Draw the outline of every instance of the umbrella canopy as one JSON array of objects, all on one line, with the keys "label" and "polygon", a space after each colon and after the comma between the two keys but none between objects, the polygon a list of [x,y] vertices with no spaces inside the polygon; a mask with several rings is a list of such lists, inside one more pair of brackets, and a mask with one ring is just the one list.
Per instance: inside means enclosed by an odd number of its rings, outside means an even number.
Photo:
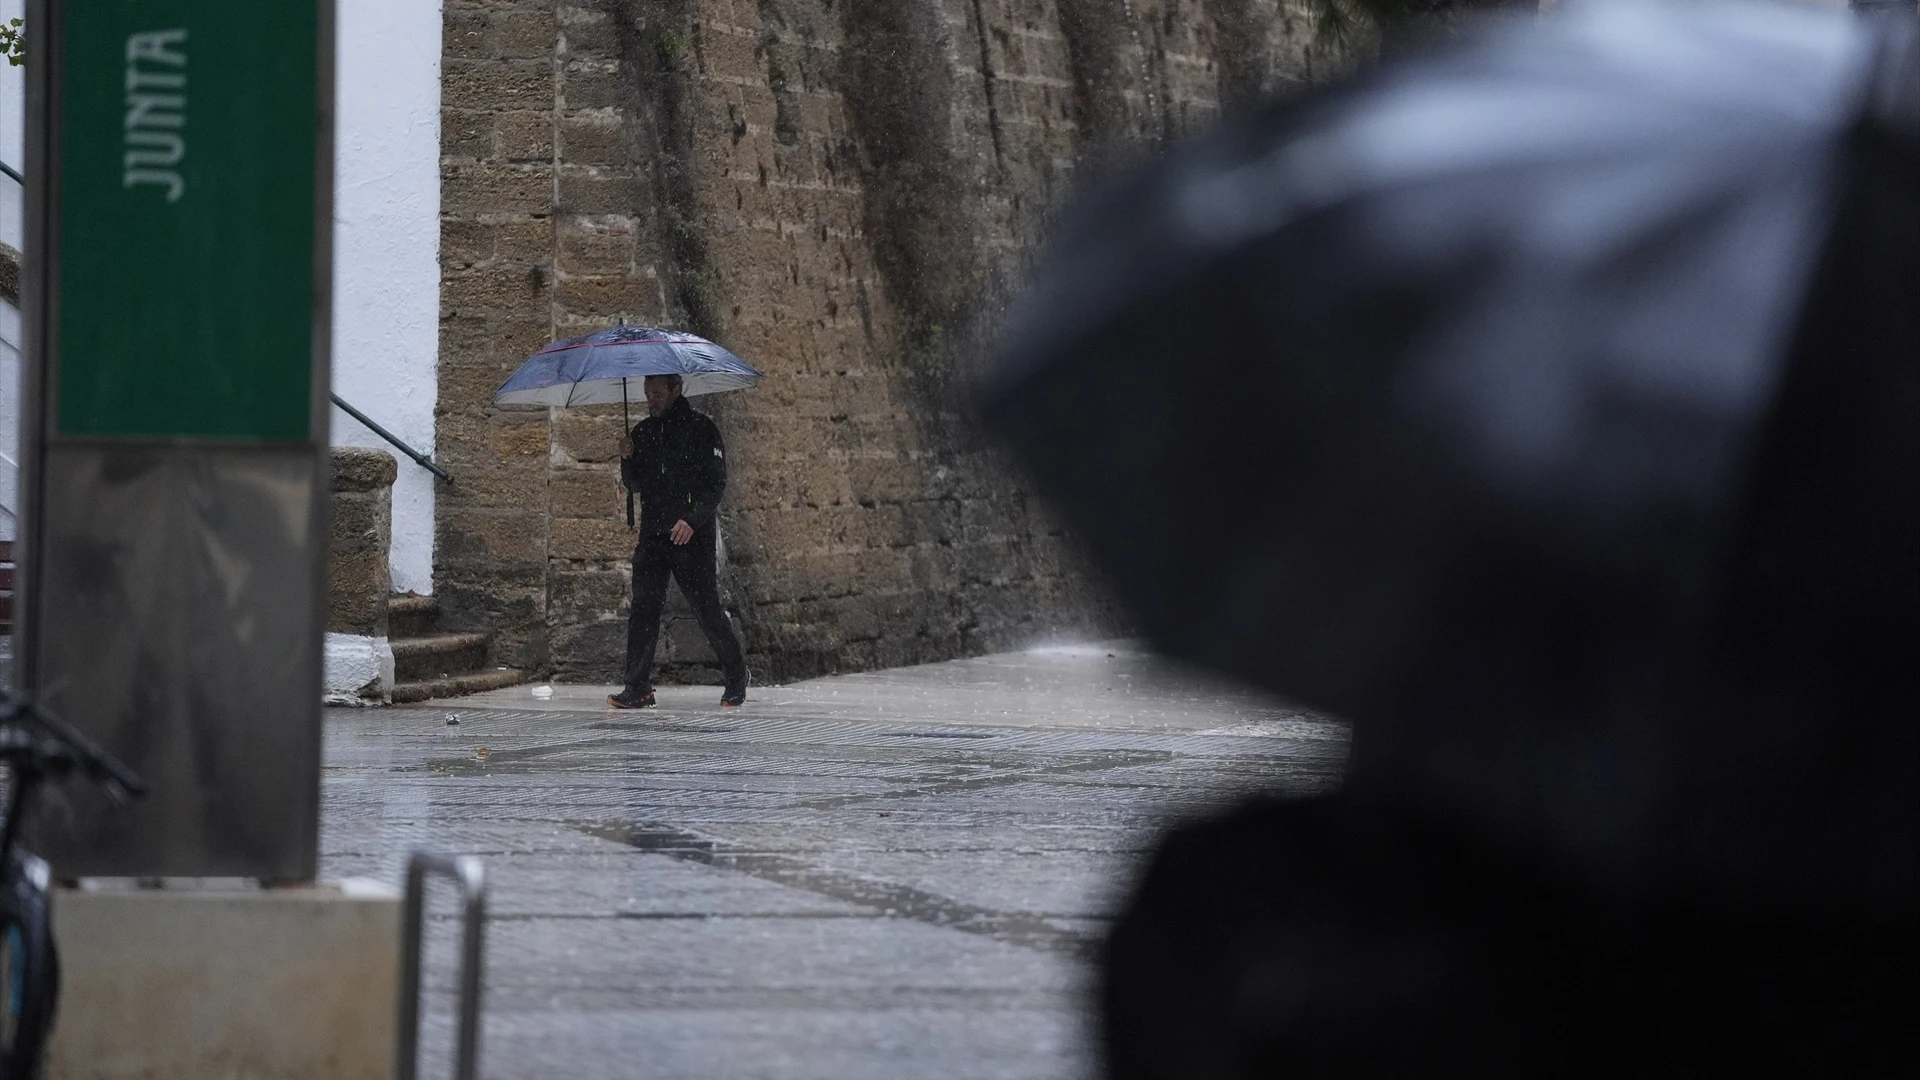
[{"label": "umbrella canopy", "polygon": [[1062,226],[984,396],[984,409],[1160,647],[1353,720],[1352,758],[1337,796],[1258,808],[1172,837],[1119,922],[1106,954],[1106,1059],[1116,1080],[1301,1076],[1698,1074],[1786,1062],[1826,1076],[1912,1071],[1908,998],[1920,888],[1920,669],[1910,654],[1920,630],[1920,367],[1920,59],[1911,20],[1871,22],[1790,5],[1582,5],[1229,125],[1093,201]]},{"label": "umbrella canopy", "polygon": [[525,362],[495,394],[495,404],[566,406],[621,403],[641,398],[640,382],[649,375],[680,375],[683,380],[683,392],[689,396],[754,387],[762,375],[737,356],[717,344],[694,335],[641,326],[622,325],[550,344]]},{"label": "umbrella canopy", "polygon": [[[1898,675],[1888,644],[1915,635],[1915,489],[1887,464],[1915,454],[1920,237],[1920,75],[1907,26],[1788,5],[1656,5],[1597,3],[1488,33],[1459,50],[1386,67],[1356,84],[1240,119],[1094,199],[1062,224],[983,395],[984,407],[1160,647],[1350,718],[1357,726],[1348,790],[1500,834],[1500,845],[1612,889],[1876,902],[1913,899],[1913,815],[1870,812],[1912,794],[1912,774],[1877,771],[1904,690],[1869,708],[1847,704]],[[1761,839],[1745,830],[1792,819]]]}]

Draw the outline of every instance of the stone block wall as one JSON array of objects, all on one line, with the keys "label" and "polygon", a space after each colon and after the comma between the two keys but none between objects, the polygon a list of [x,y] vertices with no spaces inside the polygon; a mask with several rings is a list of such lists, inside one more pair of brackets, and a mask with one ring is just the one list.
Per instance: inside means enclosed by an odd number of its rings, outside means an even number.
[{"label": "stone block wall", "polygon": [[327,631],[333,633],[385,638],[388,634],[389,556],[391,533],[391,490],[398,472],[395,457],[384,451],[350,447],[337,447],[330,449],[330,533]]},{"label": "stone block wall", "polygon": [[[449,623],[491,627],[500,663],[577,679],[611,679],[619,665],[632,534],[625,528],[613,446],[622,426],[617,406],[558,411],[491,407],[491,391],[544,341],[624,320],[683,328],[720,340],[768,374],[760,390],[694,402],[715,416],[728,443],[732,482],[723,508],[724,578],[758,681],[938,659],[1113,627],[1114,615],[1061,529],[973,430],[956,389],[981,354],[992,312],[1018,283],[1054,211],[1079,181],[1209,122],[1227,102],[1319,76],[1339,59],[1315,44],[1311,20],[1284,0],[446,0],[439,458],[461,478],[439,501],[435,585]],[[683,611],[663,637],[663,662],[697,670],[706,648]]]},{"label": "stone block wall", "polygon": [[328,603],[323,682],[324,699],[333,704],[379,704],[389,699],[394,679],[394,662],[389,641],[390,554],[392,527],[392,491],[397,475],[396,459],[385,451],[354,447],[335,447],[330,450],[328,586]]}]

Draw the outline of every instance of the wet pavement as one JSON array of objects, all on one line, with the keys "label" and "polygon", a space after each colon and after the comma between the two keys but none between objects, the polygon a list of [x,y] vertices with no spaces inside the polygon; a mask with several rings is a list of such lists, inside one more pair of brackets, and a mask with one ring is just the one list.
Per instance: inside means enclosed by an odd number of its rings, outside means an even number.
[{"label": "wet pavement", "polygon": [[[491,882],[483,1075],[495,1078],[817,1078],[821,1080],[1087,1077],[1094,1071],[1085,1008],[1093,949],[1158,830],[1253,790],[1319,791],[1335,783],[1346,751],[1345,728],[1113,643],[1052,649],[755,689],[746,709],[720,710],[717,687],[661,687],[658,710],[620,713],[604,708],[605,688],[558,687],[546,701],[524,686],[421,707],[328,711],[322,873],[398,880],[406,851],[418,847],[483,856]],[[452,919],[435,917],[431,938],[429,1053],[443,1059],[451,1000]]]}]

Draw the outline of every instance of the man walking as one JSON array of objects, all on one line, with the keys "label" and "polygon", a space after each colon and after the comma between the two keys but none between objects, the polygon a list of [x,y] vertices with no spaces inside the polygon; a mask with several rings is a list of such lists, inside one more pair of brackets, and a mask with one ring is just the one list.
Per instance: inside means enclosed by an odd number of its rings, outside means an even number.
[{"label": "man walking", "polygon": [[680,375],[648,376],[643,384],[650,414],[620,440],[623,482],[641,501],[640,535],[632,562],[632,601],[628,631],[624,690],[608,698],[609,705],[623,709],[650,708],[656,704],[650,677],[668,580],[677,580],[722,668],[725,682],[721,706],[739,706],[745,700],[746,670],[741,646],[721,605],[717,584],[715,515],[726,483],[726,464],[720,433],[710,418],[692,408],[683,395]]}]

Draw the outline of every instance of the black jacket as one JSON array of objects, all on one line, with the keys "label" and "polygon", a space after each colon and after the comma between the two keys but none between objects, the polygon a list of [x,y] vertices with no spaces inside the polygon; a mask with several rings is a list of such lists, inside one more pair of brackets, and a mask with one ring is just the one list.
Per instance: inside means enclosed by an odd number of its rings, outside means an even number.
[{"label": "black jacket", "polygon": [[712,419],[692,409],[683,396],[657,417],[649,417],[636,424],[630,434],[635,449],[632,455],[622,461],[622,478],[626,487],[641,499],[641,532],[646,537],[666,536],[680,519],[697,531],[711,527],[726,483],[726,466],[721,437]]}]

